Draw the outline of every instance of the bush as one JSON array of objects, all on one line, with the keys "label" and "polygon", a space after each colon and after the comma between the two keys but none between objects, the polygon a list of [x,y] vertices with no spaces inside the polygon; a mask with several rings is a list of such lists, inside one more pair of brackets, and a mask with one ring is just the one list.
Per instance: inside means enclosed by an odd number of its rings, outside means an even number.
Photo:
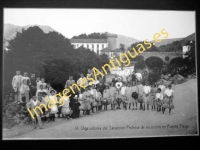
[{"label": "bush", "polygon": [[174,58],[171,60],[169,65],[171,66],[172,65],[175,67],[182,67],[184,64],[184,59],[181,57],[177,57],[175,58]]},{"label": "bush", "polygon": [[150,85],[151,85],[159,80],[160,80],[161,76],[159,73],[149,73],[148,80]]}]

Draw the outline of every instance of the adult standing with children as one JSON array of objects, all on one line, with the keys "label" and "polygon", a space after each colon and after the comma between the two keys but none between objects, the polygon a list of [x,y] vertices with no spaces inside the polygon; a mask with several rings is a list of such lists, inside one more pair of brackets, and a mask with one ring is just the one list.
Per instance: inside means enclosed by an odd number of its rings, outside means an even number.
[{"label": "adult standing with children", "polygon": [[15,95],[14,93],[15,97],[15,101],[19,102],[21,98],[20,92],[20,88],[22,83],[22,76],[20,75],[20,71],[18,70],[17,69],[16,74],[13,78],[12,81],[12,86],[14,90]]}]

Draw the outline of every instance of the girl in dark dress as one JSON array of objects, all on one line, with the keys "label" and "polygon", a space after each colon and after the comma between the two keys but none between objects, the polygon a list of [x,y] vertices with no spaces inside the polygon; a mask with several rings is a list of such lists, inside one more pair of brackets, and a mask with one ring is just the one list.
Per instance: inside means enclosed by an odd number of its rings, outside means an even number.
[{"label": "girl in dark dress", "polygon": [[78,100],[78,96],[76,94],[75,98],[74,109],[74,118],[79,118],[80,114],[80,111],[79,106],[81,106],[81,105]]}]

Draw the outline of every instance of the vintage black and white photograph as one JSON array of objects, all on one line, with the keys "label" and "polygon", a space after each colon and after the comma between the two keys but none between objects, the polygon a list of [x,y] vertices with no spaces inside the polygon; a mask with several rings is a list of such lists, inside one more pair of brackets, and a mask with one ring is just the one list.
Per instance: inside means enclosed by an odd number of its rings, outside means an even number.
[{"label": "vintage black and white photograph", "polygon": [[97,9],[52,8],[3,8],[3,77],[2,122],[3,140],[38,139],[94,139],[117,138],[158,137],[175,136],[199,136],[198,126],[197,64],[196,43],[196,11],[190,11],[171,10]]}]

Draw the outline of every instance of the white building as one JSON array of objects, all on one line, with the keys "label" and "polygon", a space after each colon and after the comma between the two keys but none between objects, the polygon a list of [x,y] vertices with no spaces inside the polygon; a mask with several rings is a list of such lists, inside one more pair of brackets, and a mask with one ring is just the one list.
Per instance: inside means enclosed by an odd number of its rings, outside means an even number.
[{"label": "white building", "polygon": [[98,54],[100,54],[102,49],[106,48],[107,46],[108,48],[108,43],[107,39],[70,39],[71,44],[74,45],[75,50],[76,49],[82,46],[85,48],[89,49],[93,51]]},{"label": "white building", "polygon": [[183,58],[187,57],[186,53],[189,51],[190,51],[190,46],[189,45],[185,45],[184,47],[183,45]]},{"label": "white building", "polygon": [[108,48],[104,48],[103,50],[102,48],[101,54],[103,54],[103,53],[107,55],[108,55],[109,58],[113,58],[114,56],[117,57],[118,57],[123,53],[122,50],[118,49],[119,48],[112,50]]}]

